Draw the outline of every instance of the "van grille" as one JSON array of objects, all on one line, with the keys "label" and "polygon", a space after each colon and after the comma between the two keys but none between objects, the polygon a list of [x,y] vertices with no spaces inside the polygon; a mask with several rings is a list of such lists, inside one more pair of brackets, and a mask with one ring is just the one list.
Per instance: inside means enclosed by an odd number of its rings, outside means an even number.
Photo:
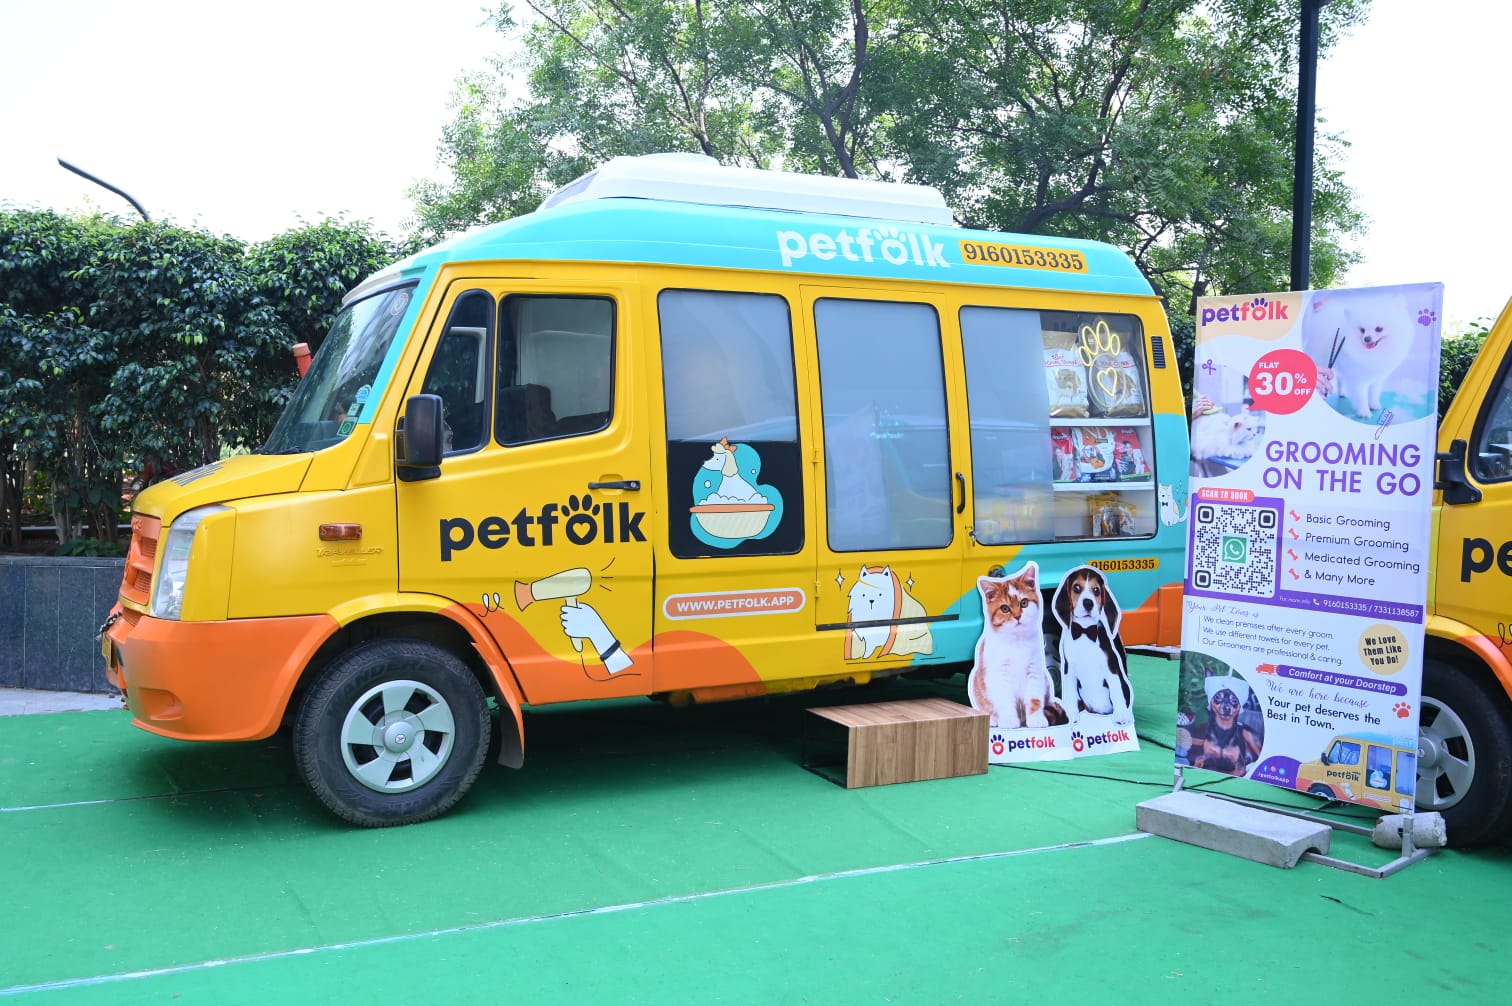
[{"label": "van grille", "polygon": [[150,603],[153,573],[161,528],[161,519],[137,514],[132,521],[132,537],[126,560],[121,591],[122,599],[143,606]]}]

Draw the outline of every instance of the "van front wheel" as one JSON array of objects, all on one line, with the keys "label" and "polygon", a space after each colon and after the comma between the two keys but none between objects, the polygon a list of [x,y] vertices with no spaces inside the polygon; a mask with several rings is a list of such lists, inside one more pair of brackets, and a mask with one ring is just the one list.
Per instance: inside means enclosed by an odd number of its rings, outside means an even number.
[{"label": "van front wheel", "polygon": [[307,786],[329,809],[348,822],[367,828],[417,823],[442,815],[462,798],[480,773],[490,740],[491,721],[484,693],[476,678],[456,656],[432,644],[412,639],[383,639],[367,642],[340,656],[328,666],[302,701],[294,723],[294,756]]},{"label": "van front wheel", "polygon": [[1450,845],[1472,846],[1500,839],[1512,824],[1512,730],[1505,719],[1506,702],[1456,666],[1433,658],[1425,658],[1415,801],[1418,810],[1439,812],[1444,818]]}]

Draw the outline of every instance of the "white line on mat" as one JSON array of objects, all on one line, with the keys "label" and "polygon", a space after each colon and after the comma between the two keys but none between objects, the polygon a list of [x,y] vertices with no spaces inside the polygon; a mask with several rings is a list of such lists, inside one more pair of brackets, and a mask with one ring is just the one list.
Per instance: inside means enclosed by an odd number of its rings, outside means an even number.
[{"label": "white line on mat", "polygon": [[322,953],[353,950],[517,926],[702,901],[727,896],[776,890],[807,884],[892,873],[923,868],[1117,844],[1152,837],[1149,833],[1131,833],[1107,838],[1026,849],[977,854],[854,869],[747,886],[533,916],[515,917],[428,931],[204,961],[166,967],[0,988],[0,997],[102,985],[186,973],[224,966],[265,962]]}]

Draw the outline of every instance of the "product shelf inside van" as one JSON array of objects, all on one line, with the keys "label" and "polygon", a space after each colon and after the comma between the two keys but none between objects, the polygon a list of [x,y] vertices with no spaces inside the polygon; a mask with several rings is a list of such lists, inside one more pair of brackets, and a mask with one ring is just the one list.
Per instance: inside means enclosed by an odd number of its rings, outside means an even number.
[{"label": "product shelf inside van", "polygon": [[1149,427],[1151,423],[1150,417],[1110,417],[1088,418],[1055,417],[1050,420],[1055,426],[1074,427],[1095,427],[1126,426]]},{"label": "product shelf inside van", "polygon": [[1057,492],[1097,492],[1118,491],[1122,492],[1135,491],[1153,491],[1154,487],[1153,481],[1146,480],[1133,482],[1118,482],[1056,483],[1053,488]]}]

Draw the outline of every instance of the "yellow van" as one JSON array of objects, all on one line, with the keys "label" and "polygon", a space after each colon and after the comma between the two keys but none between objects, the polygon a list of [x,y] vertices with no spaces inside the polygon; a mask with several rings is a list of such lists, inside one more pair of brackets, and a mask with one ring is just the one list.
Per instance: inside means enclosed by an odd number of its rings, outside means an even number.
[{"label": "yellow van", "polygon": [[1468,845],[1512,834],[1512,630],[1512,308],[1511,304],[1498,319],[1440,423],[1434,517],[1434,566],[1430,580],[1416,806],[1443,813],[1452,842]]},{"label": "yellow van", "polygon": [[291,723],[296,762],[314,793],[341,818],[366,826],[434,818],[459,801],[479,772],[495,729],[503,764],[522,765],[529,706],[627,695],[702,702],[969,667],[984,622],[977,578],[1033,559],[1046,586],[1077,566],[1098,565],[1123,607],[1124,643],[1178,644],[1188,432],[1167,321],[1147,282],[1124,254],[1100,243],[961,230],[934,189],[733,168],[683,154],[617,159],[558,191],[536,212],[456,238],[385,269],[353,290],[265,447],[156,484],[137,499],[125,582],[101,640],[112,681],[125,691],[137,727],[189,740],[255,740]]},{"label": "yellow van", "polygon": [[1418,752],[1409,740],[1378,735],[1363,734],[1354,736],[1336,736],[1319,759],[1299,766],[1295,788],[1331,800],[1346,800],[1400,813],[1410,812],[1414,806],[1413,793],[1417,770]]}]

